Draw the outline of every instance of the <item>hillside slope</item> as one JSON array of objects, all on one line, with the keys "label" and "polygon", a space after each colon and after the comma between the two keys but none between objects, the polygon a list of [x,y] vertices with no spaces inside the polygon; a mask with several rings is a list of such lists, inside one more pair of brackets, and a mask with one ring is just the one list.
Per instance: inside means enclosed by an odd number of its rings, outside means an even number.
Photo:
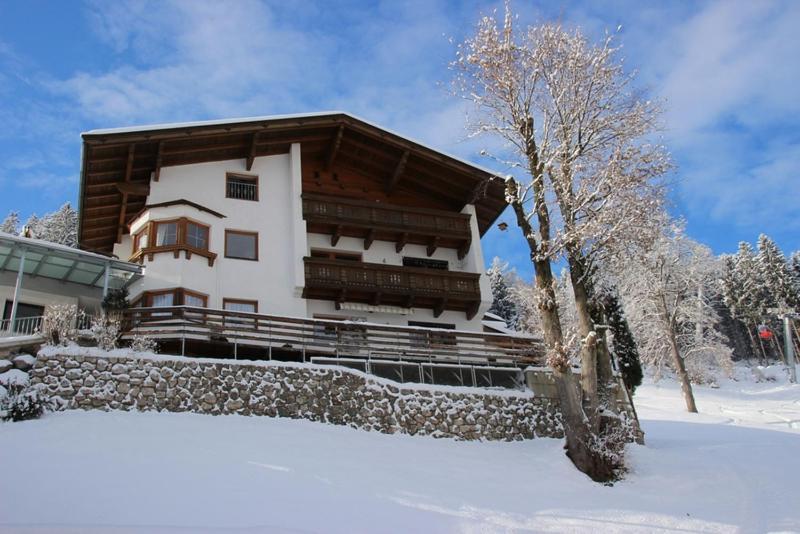
[{"label": "hillside slope", "polygon": [[575,531],[632,532],[640,531],[757,532],[800,529],[800,511],[793,503],[800,473],[800,387],[778,383],[727,382],[718,389],[698,387],[699,415],[684,414],[676,384],[644,385],[635,395],[648,445],[630,447],[631,474],[612,488],[594,484],[574,470],[563,454],[559,440],[544,439],[514,443],[479,443],[372,433],[304,421],[233,416],[217,417],[188,414],[71,412],[47,415],[43,420],[0,425],[0,532],[219,532],[237,529],[248,532],[441,532]]}]

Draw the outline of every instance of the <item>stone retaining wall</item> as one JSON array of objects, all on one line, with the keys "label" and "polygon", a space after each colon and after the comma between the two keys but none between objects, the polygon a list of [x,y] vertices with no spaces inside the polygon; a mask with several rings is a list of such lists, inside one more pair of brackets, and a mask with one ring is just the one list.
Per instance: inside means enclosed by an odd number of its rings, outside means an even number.
[{"label": "stone retaining wall", "polygon": [[563,437],[563,432],[557,406],[551,399],[533,396],[531,392],[486,390],[419,385],[396,384],[340,367],[280,362],[237,362],[186,358],[65,354],[60,352],[42,351],[31,373],[32,384],[42,384],[46,392],[67,408],[114,410],[145,410],[301,418],[387,433],[403,433],[472,440],[518,440],[536,437]]}]

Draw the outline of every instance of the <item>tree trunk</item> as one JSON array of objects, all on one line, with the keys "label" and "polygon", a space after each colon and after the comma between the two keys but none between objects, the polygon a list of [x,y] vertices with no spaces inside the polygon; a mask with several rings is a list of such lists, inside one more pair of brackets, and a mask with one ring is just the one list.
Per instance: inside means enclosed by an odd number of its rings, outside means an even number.
[{"label": "tree trunk", "polygon": [[[565,436],[567,455],[576,467],[595,481],[606,482],[616,479],[615,466],[591,446],[593,433],[585,414],[574,374],[564,347],[562,330],[557,306],[552,268],[549,258],[540,249],[533,230],[518,195],[518,185],[511,179],[506,185],[506,196],[515,213],[518,225],[522,231],[530,250],[530,256],[534,269],[544,341],[548,351],[548,364],[553,368],[553,374],[557,388]],[[549,239],[549,217],[543,195],[536,192],[536,212],[539,224],[540,235],[545,242]],[[537,167],[532,163],[532,172]]]},{"label": "tree trunk", "polygon": [[594,324],[591,318],[589,296],[585,283],[583,266],[574,258],[572,254],[568,254],[568,262],[570,269],[570,276],[574,294],[575,303],[579,334],[581,338],[580,352],[581,356],[581,385],[588,416],[594,429],[598,429],[598,411],[597,334],[594,329]]},{"label": "tree trunk", "polygon": [[690,380],[685,366],[685,362],[679,351],[674,329],[672,322],[666,317],[664,318],[669,326],[669,331],[668,338],[674,365],[677,373],[688,412],[693,413],[698,413]]}]

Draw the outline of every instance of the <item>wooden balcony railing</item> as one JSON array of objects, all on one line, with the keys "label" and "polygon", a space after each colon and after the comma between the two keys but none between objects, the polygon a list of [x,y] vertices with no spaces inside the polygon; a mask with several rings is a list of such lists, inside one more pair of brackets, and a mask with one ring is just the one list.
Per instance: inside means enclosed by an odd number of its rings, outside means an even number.
[{"label": "wooden balcony railing", "polygon": [[309,232],[330,234],[333,247],[342,236],[364,238],[364,248],[368,250],[374,240],[382,240],[394,242],[398,253],[409,243],[425,245],[429,257],[438,247],[457,248],[459,260],[463,258],[469,250],[471,243],[470,215],[459,213],[362,201],[343,198],[303,194],[303,215],[307,223]]},{"label": "wooden balcony railing", "polygon": [[369,323],[285,317],[183,306],[150,308],[132,308],[124,311],[125,338],[137,334],[146,334],[160,341],[199,342],[203,340],[230,344],[230,356],[236,356],[238,350],[246,346],[267,349],[259,353],[270,358],[291,355],[303,361],[311,361],[315,358],[332,358],[412,362],[442,365],[513,366],[518,368],[542,363],[543,347],[540,341],[534,338],[472,332],[382,325]]},{"label": "wooden balcony railing", "polygon": [[465,311],[469,320],[476,315],[481,299],[479,274],[389,265],[310,257],[305,257],[305,280],[304,297],[346,302],[361,302],[376,305],[387,304],[405,307],[424,307],[433,309],[436,318],[445,310]]}]

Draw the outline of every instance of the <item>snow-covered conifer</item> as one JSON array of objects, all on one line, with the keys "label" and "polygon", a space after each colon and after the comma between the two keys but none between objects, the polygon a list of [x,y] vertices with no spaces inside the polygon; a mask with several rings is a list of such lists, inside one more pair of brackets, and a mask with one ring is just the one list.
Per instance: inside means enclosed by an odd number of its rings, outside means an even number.
[{"label": "snow-covered conifer", "polygon": [[0,224],[0,232],[4,232],[10,234],[17,235],[20,231],[19,227],[20,223],[19,213],[15,211],[11,211],[6,217]]},{"label": "snow-covered conifer", "polygon": [[517,329],[518,314],[516,306],[510,292],[509,282],[508,263],[501,260],[496,256],[487,272],[493,298],[493,302],[491,307],[488,311],[495,314],[504,319],[508,328]]}]

